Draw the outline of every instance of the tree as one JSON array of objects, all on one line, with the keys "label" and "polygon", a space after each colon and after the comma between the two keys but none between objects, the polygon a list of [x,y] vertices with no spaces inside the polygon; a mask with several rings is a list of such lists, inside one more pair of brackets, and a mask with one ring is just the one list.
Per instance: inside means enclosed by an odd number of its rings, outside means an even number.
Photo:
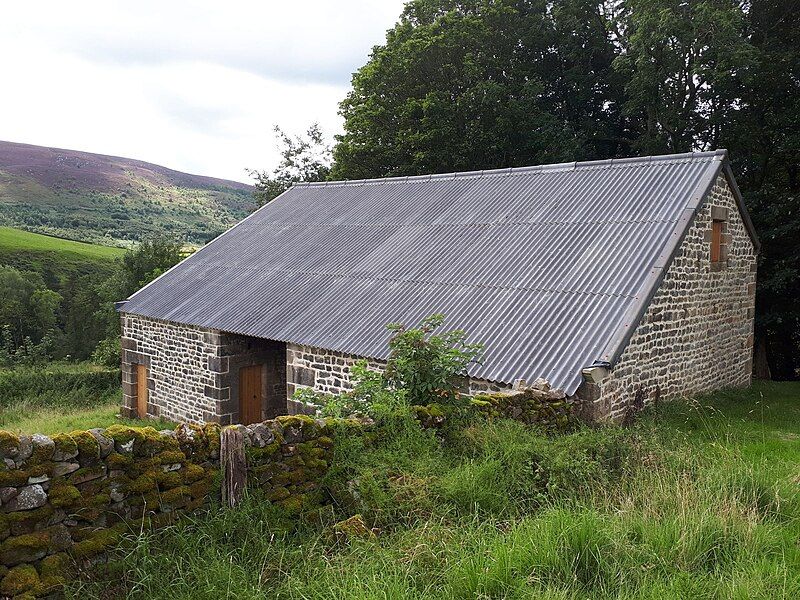
[{"label": "tree", "polygon": [[352,89],[339,107],[345,121],[343,135],[337,137],[331,177],[345,179],[458,171],[728,147],[743,195],[762,241],[756,309],[757,346],[767,354],[773,375],[782,378],[800,378],[800,186],[800,13],[795,4],[763,0],[411,0],[383,44],[374,48],[367,63],[353,75]]},{"label": "tree", "polygon": [[758,276],[756,333],[758,356],[766,352],[773,377],[784,379],[800,377],[800,229],[800,67],[800,13],[793,4],[754,0],[746,14],[743,35],[753,49],[754,57],[737,76],[736,105],[721,132],[721,144],[729,148],[735,172],[762,243]]},{"label": "tree", "polygon": [[363,178],[503,167],[614,156],[626,150],[625,132],[619,117],[621,94],[613,68],[614,46],[599,3],[586,0],[567,0],[556,4],[543,1],[493,1],[413,0],[407,4],[397,25],[388,32],[385,45],[374,47],[368,63],[353,75],[353,88],[341,104],[345,133],[337,137],[332,178]]},{"label": "tree", "polygon": [[249,174],[256,179],[254,196],[259,206],[266,204],[284,192],[295,183],[324,181],[329,176],[331,161],[331,150],[318,123],[312,123],[304,135],[290,137],[278,125],[274,128],[282,161],[272,173],[265,171],[249,170]]},{"label": "tree", "polygon": [[6,353],[14,353],[20,348],[37,344],[56,326],[57,318],[56,314],[61,298],[59,294],[47,288],[42,278],[38,273],[18,270],[9,266],[0,266],[0,325],[3,329],[2,344]]},{"label": "tree", "polygon": [[615,66],[626,75],[624,112],[639,125],[634,147],[641,154],[684,152],[718,147],[721,129],[727,124],[736,105],[735,84],[737,74],[748,68],[753,59],[753,48],[742,34],[746,12],[733,0],[628,0],[618,15],[620,30],[625,32]]},{"label": "tree", "polygon": [[121,267],[121,288],[117,292],[117,300],[127,297],[182,260],[182,244],[176,241],[158,237],[143,241],[140,245],[126,253],[123,257]]}]

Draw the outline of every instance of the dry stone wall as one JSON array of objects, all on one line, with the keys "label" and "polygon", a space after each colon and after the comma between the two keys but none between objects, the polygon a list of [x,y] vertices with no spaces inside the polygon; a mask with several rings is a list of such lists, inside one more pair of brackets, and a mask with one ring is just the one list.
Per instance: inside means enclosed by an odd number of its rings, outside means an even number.
[{"label": "dry stone wall", "polygon": [[[354,355],[297,344],[287,344],[287,371],[288,395],[290,399],[297,390],[305,388],[324,394],[337,395],[352,390],[353,386],[350,377],[353,365],[359,361],[366,360],[370,369],[381,370],[386,366],[385,361],[364,358]],[[461,392],[472,397],[482,393],[497,392],[512,389],[512,385],[508,384],[479,379],[470,378]],[[290,411],[301,412],[310,410],[305,404],[289,400]]]},{"label": "dry stone wall", "polygon": [[[757,254],[754,245],[742,220],[733,194],[724,175],[720,175],[697,214],[662,282],[624,351],[608,374],[598,383],[586,383],[578,393],[584,400],[584,413],[589,419],[620,421],[655,399],[688,396],[727,387],[748,386],[751,380]],[[711,263],[711,230],[714,219],[724,221],[721,262]]]},{"label": "dry stone wall", "polygon": [[[53,436],[0,434],[0,597],[41,596],[56,592],[77,572],[105,561],[106,551],[117,545],[126,534],[138,532],[142,526],[159,527],[220,498],[220,427],[216,424],[198,425],[181,425],[173,431],[116,426]],[[332,455],[334,420],[316,420],[306,416],[286,416],[247,427],[240,425],[245,446],[248,487],[261,490],[266,498],[292,513],[313,508],[321,501],[318,481],[326,472]],[[341,421],[349,427],[360,428],[359,422]]]},{"label": "dry stone wall", "polygon": [[[174,430],[157,431],[150,427],[134,428],[121,425],[57,435],[16,435],[0,430],[0,597],[39,597],[57,594],[69,580],[107,561],[108,551],[142,529],[167,525],[184,515],[215,504],[220,498],[222,483],[220,457],[221,427],[213,422],[202,426],[183,423]],[[283,416],[253,425],[231,425],[241,433],[247,486],[292,515],[316,510],[326,501],[320,483],[330,468],[337,436],[361,435],[370,431],[372,423],[351,419],[316,419],[306,415]],[[509,418],[561,432],[572,424],[571,405],[562,392],[544,387],[481,395],[472,400],[472,409],[488,418]],[[437,427],[443,422],[444,414],[434,406],[414,408],[422,427]]]}]

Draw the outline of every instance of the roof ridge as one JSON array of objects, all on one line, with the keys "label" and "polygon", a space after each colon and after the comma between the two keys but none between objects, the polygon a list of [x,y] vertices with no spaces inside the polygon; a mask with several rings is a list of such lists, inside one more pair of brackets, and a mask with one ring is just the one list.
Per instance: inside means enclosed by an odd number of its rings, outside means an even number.
[{"label": "roof ridge", "polygon": [[607,159],[592,161],[578,161],[528,166],[433,174],[401,176],[379,178],[295,183],[291,187],[333,187],[355,185],[401,183],[416,181],[449,180],[464,178],[478,178],[486,176],[497,176],[527,173],[563,171],[574,171],[578,169],[597,167],[610,167],[677,161],[692,161],[698,159],[710,159],[725,160],[727,156],[726,148],[709,151]]}]

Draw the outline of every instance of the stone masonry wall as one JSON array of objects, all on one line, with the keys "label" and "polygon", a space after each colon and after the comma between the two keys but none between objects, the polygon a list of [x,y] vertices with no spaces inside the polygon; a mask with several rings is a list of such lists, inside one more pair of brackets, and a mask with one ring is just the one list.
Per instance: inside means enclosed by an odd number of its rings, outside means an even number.
[{"label": "stone masonry wall", "polygon": [[136,401],[138,388],[137,365],[141,364],[148,368],[148,415],[180,422],[198,423],[213,422],[227,424],[239,422],[238,371],[243,366],[264,364],[262,397],[266,398],[262,417],[266,419],[285,413],[286,392],[285,383],[285,344],[225,333],[215,330],[163,321],[132,314],[122,314],[122,343],[123,415],[133,417],[137,416]]},{"label": "stone masonry wall", "polygon": [[[336,395],[350,390],[354,387],[350,379],[350,373],[353,365],[364,358],[357,356],[303,345],[287,344],[287,393],[290,400],[297,389],[308,388],[321,393]],[[479,379],[470,378],[462,392],[470,396],[474,396],[481,393],[496,392],[512,389],[512,385]],[[289,412],[305,412],[308,408],[300,403],[289,400]],[[382,370],[385,366],[385,361],[367,359],[369,369]]]},{"label": "stone masonry wall", "polygon": [[[687,396],[727,387],[748,386],[751,380],[754,308],[756,280],[756,251],[740,215],[735,199],[724,175],[720,175],[698,212],[680,248],[635,332],[616,364],[598,384],[585,383],[578,394],[585,400],[584,413],[590,419],[623,420],[627,413],[660,398]],[[711,232],[713,219],[725,220],[721,261],[711,264]]]},{"label": "stone masonry wall", "polygon": [[[126,534],[136,534],[144,527],[158,527],[220,499],[220,425],[183,425],[172,431],[120,426],[54,435],[16,435],[0,430],[0,598],[53,596],[80,570],[90,570],[107,559],[107,551],[120,543]],[[243,432],[248,488],[260,491],[265,498],[292,514],[317,507],[322,500],[318,481],[326,473],[333,450],[333,420],[316,420],[306,416],[286,416],[253,425],[233,425]],[[362,426],[356,421],[340,421],[353,432]]]}]

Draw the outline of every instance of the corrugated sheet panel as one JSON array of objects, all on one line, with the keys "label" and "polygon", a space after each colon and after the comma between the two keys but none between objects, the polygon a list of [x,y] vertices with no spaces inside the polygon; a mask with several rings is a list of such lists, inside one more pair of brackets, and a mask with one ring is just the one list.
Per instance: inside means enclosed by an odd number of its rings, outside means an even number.
[{"label": "corrugated sheet panel", "polygon": [[581,369],[594,363],[646,292],[643,288],[660,254],[674,236],[684,209],[695,208],[719,169],[725,154],[718,152],[627,160],[580,163],[498,171],[295,186],[131,297],[122,311],[253,336],[310,345],[377,358],[387,357],[387,322],[415,323],[434,312],[447,315],[446,327],[463,329],[486,349],[483,363],[472,367],[471,375],[503,382],[544,377],[571,394],[579,387]]}]

